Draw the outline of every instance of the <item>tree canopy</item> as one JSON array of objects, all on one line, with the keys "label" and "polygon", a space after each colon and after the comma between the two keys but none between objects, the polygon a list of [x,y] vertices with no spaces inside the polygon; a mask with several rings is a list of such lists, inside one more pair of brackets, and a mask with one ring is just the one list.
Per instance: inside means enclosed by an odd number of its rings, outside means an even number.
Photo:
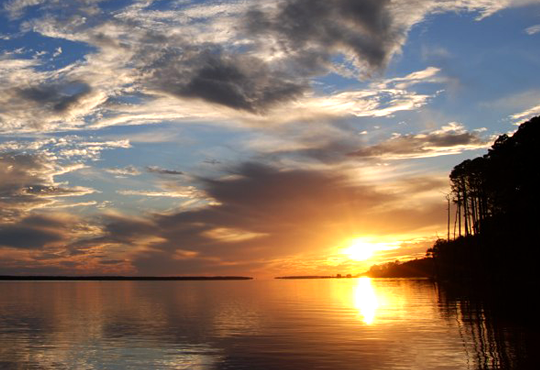
[{"label": "tree canopy", "polygon": [[539,255],[537,229],[540,225],[539,211],[540,207],[540,117],[536,117],[522,124],[511,137],[505,134],[498,137],[486,155],[470,160],[466,160],[455,166],[450,174],[451,190],[451,199],[455,205],[455,214],[453,218],[449,240],[440,240],[427,252],[435,258],[439,274],[449,277],[473,277],[505,279],[511,276],[529,277],[531,270]]}]

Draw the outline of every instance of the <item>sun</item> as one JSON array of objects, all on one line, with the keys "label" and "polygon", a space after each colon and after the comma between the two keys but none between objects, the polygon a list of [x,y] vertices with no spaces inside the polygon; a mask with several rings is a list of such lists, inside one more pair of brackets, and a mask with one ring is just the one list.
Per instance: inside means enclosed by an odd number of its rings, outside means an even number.
[{"label": "sun", "polygon": [[381,249],[380,246],[375,243],[371,243],[359,238],[355,239],[352,239],[350,246],[342,250],[342,253],[348,256],[350,259],[358,261],[363,261],[368,259],[372,257],[375,251]]}]

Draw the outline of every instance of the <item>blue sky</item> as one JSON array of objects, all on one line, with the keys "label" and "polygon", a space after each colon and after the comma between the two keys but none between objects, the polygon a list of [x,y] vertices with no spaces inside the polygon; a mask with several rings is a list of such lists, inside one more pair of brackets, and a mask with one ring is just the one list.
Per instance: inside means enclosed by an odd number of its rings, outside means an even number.
[{"label": "blue sky", "polygon": [[[237,274],[268,276],[290,273],[356,273],[378,262],[421,256],[438,235],[445,235],[445,193],[449,192],[447,174],[460,161],[483,154],[498,135],[513,132],[520,123],[540,113],[539,71],[540,0],[443,0],[383,1],[375,0],[191,1],[9,0],[0,4],[0,179],[0,274],[133,274],[150,275]],[[374,249],[372,258],[360,262],[345,253],[352,244]]]}]

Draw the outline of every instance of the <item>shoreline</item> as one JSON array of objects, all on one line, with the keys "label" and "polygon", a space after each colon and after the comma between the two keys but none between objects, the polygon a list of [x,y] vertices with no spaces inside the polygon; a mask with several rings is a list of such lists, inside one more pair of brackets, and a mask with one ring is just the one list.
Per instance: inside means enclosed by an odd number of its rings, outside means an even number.
[{"label": "shoreline", "polygon": [[220,280],[224,281],[233,280],[253,280],[253,277],[235,276],[167,276],[163,277],[155,276],[19,276],[5,275],[0,277],[0,281],[213,281]]}]

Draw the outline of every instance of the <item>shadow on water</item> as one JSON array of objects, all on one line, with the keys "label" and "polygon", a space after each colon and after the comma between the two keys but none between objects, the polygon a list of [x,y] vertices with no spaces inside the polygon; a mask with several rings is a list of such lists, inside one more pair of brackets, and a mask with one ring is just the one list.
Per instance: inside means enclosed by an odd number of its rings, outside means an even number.
[{"label": "shadow on water", "polygon": [[490,289],[482,287],[447,285],[438,285],[439,299],[439,308],[444,318],[457,324],[463,342],[463,346],[469,360],[469,368],[478,370],[505,369],[519,370],[538,369],[540,365],[538,354],[540,347],[539,331],[540,327],[538,313],[539,304],[535,301],[535,294],[538,290],[531,287],[513,287],[509,286]]}]

